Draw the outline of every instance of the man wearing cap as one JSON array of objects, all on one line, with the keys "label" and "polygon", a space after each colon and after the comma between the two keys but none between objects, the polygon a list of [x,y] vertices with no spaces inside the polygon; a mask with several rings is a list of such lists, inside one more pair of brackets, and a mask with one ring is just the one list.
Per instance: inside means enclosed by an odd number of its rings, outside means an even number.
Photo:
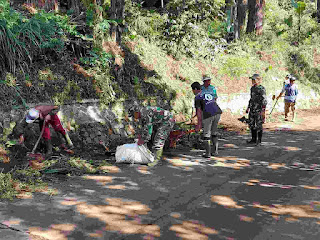
[{"label": "man wearing cap", "polygon": [[[191,86],[193,92],[195,96],[196,115],[198,119],[198,123],[196,126],[196,131],[200,131],[201,128],[203,128],[203,132],[204,146],[206,151],[203,157],[206,158],[211,158],[211,154],[218,155],[218,145],[217,126],[221,116],[222,112],[220,108],[216,102],[216,99],[211,91],[211,93],[206,92],[202,92],[201,87],[199,82],[194,82]],[[213,143],[213,149],[211,149],[211,138]]]},{"label": "man wearing cap", "polygon": [[24,119],[18,123],[13,132],[15,135],[19,136],[19,141],[21,145],[24,141],[23,133],[26,126],[31,123],[39,122],[40,132],[44,126],[42,137],[44,141],[46,150],[46,156],[51,156],[52,152],[51,133],[50,135],[49,123],[57,133],[60,133],[63,138],[68,144],[69,148],[73,148],[73,145],[67,133],[63,127],[57,114],[59,110],[59,106],[49,105],[38,105],[28,111]]},{"label": "man wearing cap", "polygon": [[134,117],[134,123],[133,121],[136,136],[139,138],[137,144],[140,145],[147,143],[151,151],[155,156],[155,161],[147,165],[152,167],[158,164],[159,160],[161,159],[165,142],[174,126],[175,120],[172,113],[159,107],[147,106],[140,106],[136,101],[128,108],[128,115]]},{"label": "man wearing cap", "polygon": [[215,87],[211,85],[211,78],[209,76],[205,75],[202,78],[203,84],[201,88],[202,93],[204,94],[206,93],[211,94],[213,95],[215,100],[216,100],[218,96],[217,97],[217,92]]},{"label": "man wearing cap", "polygon": [[251,144],[253,144],[260,145],[262,140],[263,127],[262,125],[265,121],[265,111],[267,103],[266,96],[266,91],[264,87],[261,84],[262,79],[259,74],[255,74],[249,78],[252,80],[251,95],[246,113],[249,113],[248,125],[249,125],[251,131],[252,139],[246,143]]},{"label": "man wearing cap", "polygon": [[285,77],[288,78],[290,82],[287,84],[285,84],[280,93],[277,97],[277,100],[285,93],[284,101],[285,105],[285,121],[288,121],[288,114],[291,107],[292,115],[292,121],[296,120],[295,119],[295,108],[296,100],[298,93],[298,89],[296,84],[295,83],[296,78],[292,75],[290,74]]}]

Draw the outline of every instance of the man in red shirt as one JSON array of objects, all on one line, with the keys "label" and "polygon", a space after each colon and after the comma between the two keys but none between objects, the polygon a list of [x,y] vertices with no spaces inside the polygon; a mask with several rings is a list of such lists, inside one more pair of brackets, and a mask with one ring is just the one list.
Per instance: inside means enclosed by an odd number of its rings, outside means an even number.
[{"label": "man in red shirt", "polygon": [[40,129],[41,132],[44,124],[44,130],[42,136],[45,144],[46,152],[46,156],[51,156],[52,152],[51,133],[50,135],[49,123],[57,133],[60,133],[63,138],[68,144],[69,148],[73,148],[73,144],[62,125],[58,116],[57,117],[57,113],[60,107],[52,105],[39,105],[30,109],[23,120],[18,123],[14,130],[14,135],[19,136],[19,141],[21,145],[24,141],[23,133],[26,126],[31,123],[38,122]]}]

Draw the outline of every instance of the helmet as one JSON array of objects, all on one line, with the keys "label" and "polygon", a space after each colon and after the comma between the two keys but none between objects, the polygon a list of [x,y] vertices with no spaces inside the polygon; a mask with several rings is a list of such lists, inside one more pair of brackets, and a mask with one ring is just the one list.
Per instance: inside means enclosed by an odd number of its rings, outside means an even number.
[{"label": "helmet", "polygon": [[26,116],[26,122],[28,123],[32,123],[37,119],[39,118],[39,110],[35,109],[36,108],[31,108],[28,112]]}]

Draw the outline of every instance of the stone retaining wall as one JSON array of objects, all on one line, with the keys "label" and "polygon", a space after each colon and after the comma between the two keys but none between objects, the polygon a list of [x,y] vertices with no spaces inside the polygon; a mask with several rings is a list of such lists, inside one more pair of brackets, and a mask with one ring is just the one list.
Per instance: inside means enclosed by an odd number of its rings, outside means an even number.
[{"label": "stone retaining wall", "polygon": [[[86,100],[81,103],[75,103],[61,106],[60,110],[58,114],[64,126],[69,132],[70,137],[78,148],[88,148],[92,146],[97,146],[101,140],[112,149],[116,147],[116,144],[127,142],[134,137],[133,136],[132,119],[123,117],[125,116],[125,109],[130,101],[120,102],[120,101],[106,109],[101,110],[99,107],[99,100],[91,99],[93,100]],[[219,95],[218,102],[223,111],[229,110],[233,113],[243,114],[247,106],[250,97],[250,93],[245,93],[241,94],[229,95],[221,94]],[[18,121],[22,119],[26,112],[24,111],[13,110],[9,113],[0,113],[0,137],[2,137],[4,130],[10,128],[10,124]],[[308,95],[301,92],[299,94],[298,107],[303,104],[305,106],[310,107],[310,102],[315,101],[319,102],[319,96],[314,92]],[[36,133],[30,135],[35,135],[39,134],[39,130],[37,124],[30,124],[31,132]],[[279,100],[274,110],[275,111],[283,111],[284,107],[283,101]],[[272,95],[269,94],[267,110],[270,111],[273,106]],[[36,104],[27,104],[32,107]],[[53,137],[55,136],[52,129]]]}]

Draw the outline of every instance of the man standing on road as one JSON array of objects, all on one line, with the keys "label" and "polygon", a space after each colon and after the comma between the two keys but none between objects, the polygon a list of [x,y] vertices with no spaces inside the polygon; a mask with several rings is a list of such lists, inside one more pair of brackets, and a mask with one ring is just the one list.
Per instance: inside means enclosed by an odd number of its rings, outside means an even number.
[{"label": "man standing on road", "polygon": [[[175,120],[172,113],[159,107],[154,107],[148,106],[146,107],[140,106],[135,101],[129,109],[129,115],[134,117],[135,132],[138,138],[138,145],[142,145],[146,142],[149,142],[150,150],[155,156],[154,162],[148,164],[148,166],[152,167],[158,164],[159,160],[161,159],[165,142],[174,126]],[[152,140],[152,135],[154,137]]]},{"label": "man standing on road", "polygon": [[246,113],[249,113],[248,125],[249,125],[251,131],[252,139],[246,143],[250,144],[253,144],[260,145],[262,140],[263,127],[262,125],[265,121],[265,111],[267,103],[266,96],[266,92],[265,88],[261,85],[262,78],[259,74],[255,74],[249,78],[252,80],[251,95]]},{"label": "man standing on road", "polygon": [[216,102],[216,100],[218,96],[217,97],[217,92],[215,87],[211,85],[211,78],[209,76],[205,75],[204,75],[202,79],[203,83],[202,87],[201,85],[201,90],[203,94],[208,93],[208,94],[212,94],[215,100]]},{"label": "man standing on road", "polygon": [[[216,99],[213,92],[202,92],[200,82],[194,82],[191,86],[193,92],[195,96],[195,100],[196,114],[198,121],[197,120],[196,131],[200,131],[203,127],[203,132],[204,146],[206,151],[203,157],[206,158],[211,158],[211,154],[218,155],[218,145],[217,126],[221,116],[222,111],[216,102]],[[213,142],[213,149],[211,149],[211,137]]]},{"label": "man standing on road", "polygon": [[49,157],[52,153],[52,147],[50,130],[49,125],[50,124],[58,134],[59,132],[63,138],[68,144],[69,148],[73,148],[73,144],[67,133],[63,127],[57,114],[59,110],[59,106],[47,105],[39,105],[30,109],[26,115],[24,119],[21,120],[16,126],[13,131],[13,135],[19,136],[19,141],[21,145],[24,141],[23,133],[26,126],[31,123],[38,122],[40,129],[41,133],[44,126],[42,137],[44,140],[46,152],[46,156]]},{"label": "man standing on road", "polygon": [[291,108],[292,114],[292,121],[296,120],[295,119],[295,108],[296,100],[298,93],[298,89],[296,84],[295,83],[296,78],[292,75],[286,75],[290,82],[284,86],[281,92],[277,97],[277,100],[285,93],[284,101],[285,105],[285,121],[288,121],[288,116],[290,108]]}]

